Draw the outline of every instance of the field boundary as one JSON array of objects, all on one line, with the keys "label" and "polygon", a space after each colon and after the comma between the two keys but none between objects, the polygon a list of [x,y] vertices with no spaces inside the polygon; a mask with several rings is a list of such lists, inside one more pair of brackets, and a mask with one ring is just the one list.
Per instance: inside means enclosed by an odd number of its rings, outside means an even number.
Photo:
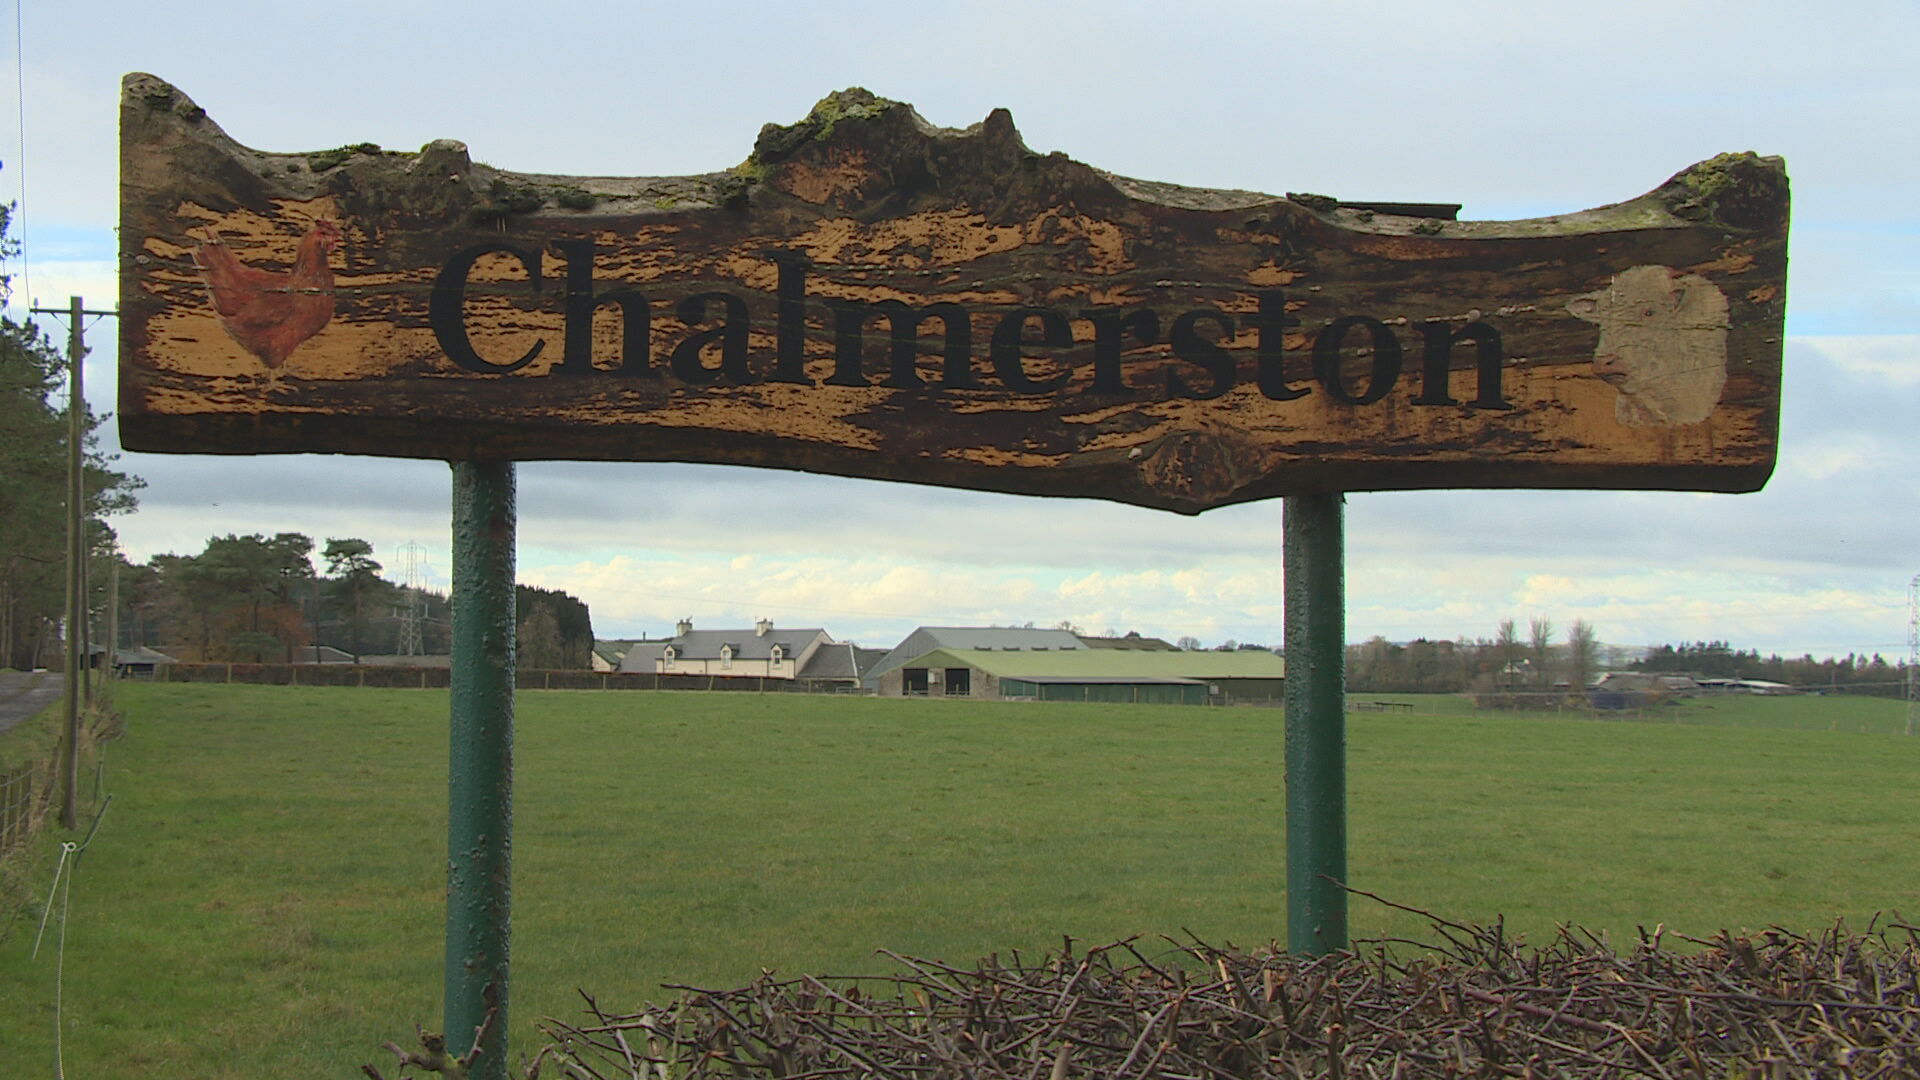
[{"label": "field boundary", "polygon": [[[343,686],[403,689],[447,689],[451,670],[443,666],[417,666],[357,664],[273,664],[212,662],[198,663],[181,662],[158,667],[153,680],[163,682],[264,685]],[[868,691],[822,680],[768,678],[763,676],[670,675],[642,672],[601,672],[572,669],[522,669],[517,672],[517,689],[588,690],[676,690],[871,695]]]}]

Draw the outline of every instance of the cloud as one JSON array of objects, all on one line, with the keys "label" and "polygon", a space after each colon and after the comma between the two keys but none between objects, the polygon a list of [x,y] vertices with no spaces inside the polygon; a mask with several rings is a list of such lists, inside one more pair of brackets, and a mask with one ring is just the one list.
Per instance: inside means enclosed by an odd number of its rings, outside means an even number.
[{"label": "cloud", "polygon": [[[1792,277],[1779,467],[1765,491],[1751,495],[1569,491],[1454,491],[1352,495],[1347,506],[1348,624],[1351,636],[1488,635],[1498,617],[1588,618],[1610,642],[1715,636],[1762,648],[1850,648],[1904,637],[1903,589],[1920,548],[1920,448],[1910,434],[1920,367],[1920,278],[1911,243],[1920,226],[1903,186],[1920,168],[1920,142],[1859,133],[1904,130],[1920,99],[1907,51],[1920,22],[1912,5],[1740,7],[1626,2],[1605,19],[1561,6],[1202,3],[1169,20],[1163,6],[1115,2],[1092,17],[1080,5],[849,5],[830,20],[807,8],[719,3],[704,18],[729,30],[723,65],[711,48],[655,49],[634,69],[632,9],[592,2],[501,36],[485,4],[450,24],[433,4],[378,5],[383,30],[329,61],[325,99],[289,90],[282,53],[238,45],[302,33],[276,9],[231,4],[189,20],[131,6],[48,5],[28,10],[27,141],[30,298],[105,306],[115,297],[115,125],[119,74],[168,55],[171,78],[243,144],[302,151],[368,140],[408,150],[440,136],[467,140],[477,158],[510,168],[572,174],[696,173],[740,161],[762,123],[797,121],[817,96],[853,83],[914,103],[933,123],[964,127],[1007,105],[1031,145],[1134,176],[1207,186],[1467,202],[1466,217],[1528,217],[1629,199],[1714,152],[1749,149],[1786,155],[1796,184]],[[920,622],[1032,621],[1271,642],[1279,636],[1281,505],[1273,501],[1184,517],[1086,500],[1025,498],[765,470],[666,464],[544,463],[519,468],[521,576],[587,598],[602,629],[660,631],[681,614],[745,625],[761,613],[880,643]],[[370,539],[392,567],[401,543],[426,544],[434,583],[448,578],[448,469],[441,463],[319,456],[239,457],[138,455],[121,463],[149,481],[140,513],[116,524],[133,555],[196,550],[214,533],[286,530]],[[96,408],[113,408],[112,321],[92,328],[88,389]],[[524,72],[541,91],[479,99],[454,92],[477,70]],[[9,152],[0,198],[18,195],[19,164]],[[556,100],[614,101],[607,110],[555,111]]]},{"label": "cloud", "polygon": [[[866,643],[890,643],[919,623],[1039,623],[1278,643],[1282,626],[1282,505],[1278,500],[1185,517],[1089,500],[1031,498],[717,466],[547,462],[519,467],[521,578],[586,598],[605,633],[659,633],[681,615],[745,626],[762,615],[819,626]],[[1488,636],[1499,618],[1545,614],[1561,626],[1584,617],[1608,640],[1628,644],[1715,636],[1766,649],[1893,647],[1904,633],[1901,592],[1920,544],[1920,452],[1910,445],[1897,341],[1817,338],[1790,342],[1781,468],[1765,491],[1751,495],[1568,491],[1458,491],[1352,494],[1347,503],[1348,626],[1352,637]],[[256,458],[130,455],[125,464],[151,481],[140,514],[120,525],[133,554],[197,550],[213,532],[286,530],[369,538],[383,557],[410,540],[428,546],[431,582],[447,581],[449,473],[445,464],[310,455]]]}]

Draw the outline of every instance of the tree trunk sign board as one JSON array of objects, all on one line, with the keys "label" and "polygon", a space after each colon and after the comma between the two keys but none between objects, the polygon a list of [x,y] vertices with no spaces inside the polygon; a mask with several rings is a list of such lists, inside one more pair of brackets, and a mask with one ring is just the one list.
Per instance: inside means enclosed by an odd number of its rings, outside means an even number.
[{"label": "tree trunk sign board", "polygon": [[456,460],[583,459],[731,463],[1019,493],[1095,497],[1183,512],[1290,494],[1449,487],[1758,490],[1772,470],[1777,442],[1789,197],[1780,159],[1729,153],[1690,167],[1639,199],[1525,222],[1455,222],[1447,208],[1183,187],[1126,178],[1025,146],[1004,110],[963,131],[930,127],[911,107],[853,89],[826,97],[797,125],[765,127],[742,165],[706,175],[649,179],[512,174],[474,161],[452,140],[401,154],[366,145],[293,155],[239,146],[177,88],[138,73],[123,84],[120,423],[127,449],[187,453],[327,452]]}]

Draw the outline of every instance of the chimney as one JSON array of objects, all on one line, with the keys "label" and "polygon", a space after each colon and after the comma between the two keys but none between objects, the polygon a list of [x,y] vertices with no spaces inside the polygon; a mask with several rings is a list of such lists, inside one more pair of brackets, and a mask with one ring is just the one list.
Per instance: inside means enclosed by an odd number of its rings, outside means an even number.
[{"label": "chimney", "polygon": [[755,632],[756,636],[763,637],[773,629],[773,622],[768,619],[762,618],[755,623]]},{"label": "chimney", "polygon": [[693,626],[692,620],[689,616],[680,620],[676,625],[676,636],[683,637],[691,633]]}]

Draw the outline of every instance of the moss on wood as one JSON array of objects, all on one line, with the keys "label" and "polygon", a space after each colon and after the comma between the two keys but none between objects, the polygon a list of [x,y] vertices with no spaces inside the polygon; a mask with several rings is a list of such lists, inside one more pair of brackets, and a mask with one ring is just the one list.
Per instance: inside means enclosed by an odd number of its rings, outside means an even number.
[{"label": "moss on wood", "polygon": [[359,154],[374,155],[381,153],[381,148],[375,143],[361,143],[341,146],[333,149],[314,153],[307,156],[307,161],[311,171],[317,173],[324,172],[342,164],[354,156]]}]

